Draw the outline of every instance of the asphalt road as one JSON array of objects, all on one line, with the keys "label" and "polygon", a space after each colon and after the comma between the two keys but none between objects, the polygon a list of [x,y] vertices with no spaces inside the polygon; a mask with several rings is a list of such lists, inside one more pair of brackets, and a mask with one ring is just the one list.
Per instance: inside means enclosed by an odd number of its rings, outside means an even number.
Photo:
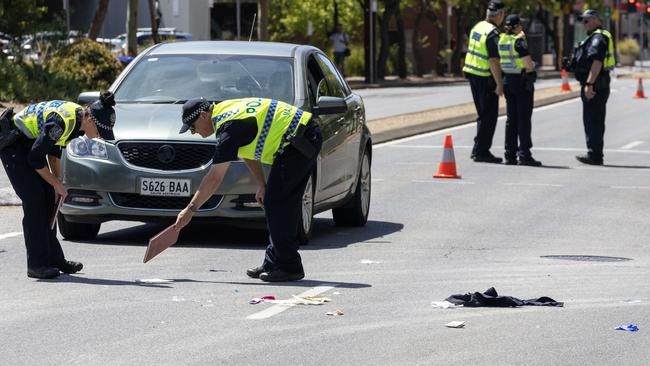
[{"label": "asphalt road", "polygon": [[[162,227],[118,222],[105,225],[98,240],[90,243],[62,242],[68,258],[85,262],[84,272],[54,281],[27,280],[20,224],[20,208],[0,208],[0,365],[224,365],[416,365],[647,365],[650,358],[650,306],[648,238],[650,234],[650,126],[647,122],[650,101],[633,99],[634,81],[616,81],[609,105],[606,140],[606,167],[581,166],[572,156],[584,150],[580,102],[571,101],[537,110],[534,115],[534,155],[547,165],[543,168],[480,164],[469,161],[469,149],[475,128],[471,125],[452,129],[461,180],[441,181],[431,179],[445,132],[433,133],[374,147],[371,219],[365,228],[341,229],[334,226],[327,213],[318,217],[313,241],[301,251],[308,277],[302,282],[271,285],[247,278],[243,270],[262,261],[265,233],[212,225],[190,226],[177,245],[146,265],[141,263],[147,239]],[[500,309],[473,308],[435,309],[430,304],[452,294],[481,291],[493,286],[503,295],[530,298],[548,296],[566,303],[564,308],[533,307]],[[250,298],[271,294],[284,299],[307,292],[332,298],[328,304],[285,307],[268,304],[249,305]],[[581,262],[541,258],[547,255],[590,255],[624,257],[632,260],[620,262]],[[502,155],[503,124],[500,120],[493,152]],[[642,330],[635,333],[613,330],[618,325],[634,323]],[[159,284],[138,284],[137,279],[168,279],[174,282]],[[454,320],[467,321],[464,329],[449,329],[443,325]],[[343,316],[326,316],[327,311],[343,310]]]}]

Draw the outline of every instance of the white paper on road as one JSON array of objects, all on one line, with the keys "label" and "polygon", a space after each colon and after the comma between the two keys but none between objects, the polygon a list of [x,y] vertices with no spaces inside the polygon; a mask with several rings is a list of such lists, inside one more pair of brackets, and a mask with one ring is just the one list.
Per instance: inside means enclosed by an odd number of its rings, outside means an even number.
[{"label": "white paper on road", "polygon": [[446,324],[445,325],[446,327],[453,328],[463,328],[466,322],[464,321],[453,321]]},{"label": "white paper on road", "polygon": [[[283,312],[297,305],[295,304],[277,304],[262,311],[252,314],[246,318],[256,320],[266,319]],[[296,296],[302,298],[313,296],[317,296],[331,290],[336,287],[333,285],[322,285],[313,288],[302,293]]]},{"label": "white paper on road", "polygon": [[379,264],[384,262],[378,261],[376,261],[367,259],[363,259],[359,262],[362,264]]},{"label": "white paper on road", "polygon": [[462,305],[457,305],[447,301],[433,301],[431,304],[432,307],[436,308],[447,309],[452,308],[450,309],[462,307]]}]

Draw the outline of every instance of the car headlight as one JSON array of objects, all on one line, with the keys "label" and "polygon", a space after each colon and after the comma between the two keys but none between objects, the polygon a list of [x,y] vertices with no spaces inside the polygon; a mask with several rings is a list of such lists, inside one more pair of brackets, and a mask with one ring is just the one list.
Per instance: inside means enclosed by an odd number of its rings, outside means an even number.
[{"label": "car headlight", "polygon": [[84,136],[73,139],[67,147],[67,150],[71,156],[79,158],[87,158],[108,159],[108,156],[105,142],[99,139],[89,139]]}]

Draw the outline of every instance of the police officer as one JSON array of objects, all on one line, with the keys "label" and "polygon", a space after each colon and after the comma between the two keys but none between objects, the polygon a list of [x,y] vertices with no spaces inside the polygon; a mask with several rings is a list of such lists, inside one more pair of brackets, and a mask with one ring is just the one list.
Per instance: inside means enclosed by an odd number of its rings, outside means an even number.
[{"label": "police officer", "polygon": [[59,177],[61,173],[60,162],[62,150],[73,139],[84,134],[89,138],[101,137],[113,140],[112,127],[115,119],[112,107],[115,103],[111,93],[104,93],[99,100],[85,109],[75,103],[64,101],[48,101],[30,105],[15,115],[8,114],[2,125],[10,131],[3,131],[3,140],[10,137],[13,141],[5,142],[0,156],[11,185],[21,200],[24,214],[22,223],[27,255],[27,277],[46,279],[59,276],[61,272],[69,274],[79,272],[83,267],[82,263],[66,260],[60,244],[56,236],[56,226],[52,230],[49,223],[54,212],[55,194],[64,199],[68,195]]},{"label": "police officer", "polygon": [[[247,270],[247,275],[268,282],[301,280],[305,275],[298,249],[297,230],[300,218],[302,196],[309,177],[313,173],[322,142],[320,129],[311,114],[286,103],[270,99],[252,98],[228,100],[213,105],[201,97],[186,102],[183,107],[181,134],[188,130],[205,138],[215,134],[218,141],[211,169],[204,178],[189,205],[179,213],[175,226],[178,231],[189,223],[193,215],[217,190],[222,181],[231,161],[243,159],[259,186],[255,196],[258,203],[264,207],[270,239],[262,265]],[[261,164],[273,165],[267,182]]]},{"label": "police officer", "polygon": [[469,35],[468,49],[463,70],[469,80],[474,102],[478,116],[477,121],[477,132],[474,142],[471,158],[476,162],[501,163],[502,159],[494,156],[490,151],[498,117],[499,98],[503,93],[503,87],[501,70],[499,64],[499,54],[498,50],[499,36],[498,26],[503,22],[505,15],[504,4],[499,0],[491,0],[488,5],[486,20],[480,22],[473,27]]},{"label": "police officer", "polygon": [[516,165],[541,166],[541,163],[533,158],[530,150],[532,146],[531,133],[531,121],[534,98],[534,83],[536,79],[535,65],[529,54],[528,47],[519,16],[511,13],[505,20],[506,33],[501,35],[499,43],[499,52],[501,68],[504,75],[504,92],[507,104],[507,118],[505,132],[505,165]]},{"label": "police officer", "polygon": [[575,51],[573,63],[575,76],[581,85],[581,97],[583,104],[583,121],[588,151],[587,155],[576,156],[577,160],[585,164],[596,165],[603,165],[603,141],[605,129],[606,106],[610,93],[610,72],[615,66],[614,44],[612,36],[607,30],[602,29],[602,23],[597,12],[593,10],[587,10],[579,18],[588,34],[587,38],[581,42]]}]

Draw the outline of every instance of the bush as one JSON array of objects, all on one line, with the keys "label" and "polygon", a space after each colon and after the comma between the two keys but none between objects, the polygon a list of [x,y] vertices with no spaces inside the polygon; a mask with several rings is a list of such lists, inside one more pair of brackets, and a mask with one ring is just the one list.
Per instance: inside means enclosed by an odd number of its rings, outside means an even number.
[{"label": "bush", "polygon": [[29,102],[33,102],[56,99],[70,99],[74,100],[78,91],[77,83],[51,74],[44,66],[34,63],[28,63],[20,61],[0,60],[0,100],[6,101]]},{"label": "bush", "polygon": [[61,78],[74,81],[77,85],[79,91],[88,90],[103,90],[107,89],[120,73],[122,69],[121,65],[114,55],[99,43],[88,39],[82,39],[77,42],[64,48],[57,52],[47,64],[48,70],[54,75]]},{"label": "bush", "polygon": [[632,38],[626,38],[618,44],[618,49],[621,54],[635,57],[639,56],[640,52],[640,47],[639,42]]},{"label": "bush", "polygon": [[345,66],[346,76],[365,76],[365,52],[363,46],[355,45],[349,45],[351,53],[349,57],[346,57],[345,62]]}]

